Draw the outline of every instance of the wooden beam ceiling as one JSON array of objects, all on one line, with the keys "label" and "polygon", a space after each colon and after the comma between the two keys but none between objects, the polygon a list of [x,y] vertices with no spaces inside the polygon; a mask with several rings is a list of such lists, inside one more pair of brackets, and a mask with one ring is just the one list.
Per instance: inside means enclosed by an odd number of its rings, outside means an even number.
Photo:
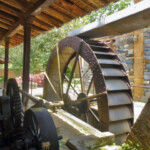
[{"label": "wooden beam ceiling", "polygon": [[[9,30],[0,40],[1,43],[5,38],[10,36],[11,35],[12,37],[12,32],[15,34],[18,30],[16,29],[20,28],[20,26],[24,23],[24,19],[30,16],[30,15],[35,16],[39,14],[45,9],[48,7],[49,7],[50,4],[54,2],[54,0],[39,0],[33,7],[25,12],[16,24],[13,25]],[[8,10],[6,11],[10,11],[11,10],[12,12],[11,8],[10,10],[7,9],[9,8],[5,8]],[[4,8],[3,9],[4,11]]]},{"label": "wooden beam ceiling", "polygon": [[[15,37],[14,35],[17,34],[21,36],[24,36],[23,26],[25,21],[30,16],[35,16],[35,20],[33,21],[33,25],[31,35],[33,37],[50,30],[54,28],[55,27],[59,27],[75,18],[85,15],[91,11],[99,8],[105,6],[109,3],[117,0],[0,0],[0,30],[2,30],[2,32],[0,32],[0,43],[2,46],[2,42],[6,39],[4,38],[10,37],[14,39],[10,42],[14,45],[17,44],[21,41],[18,36]],[[18,37],[18,41],[17,42],[17,37]]]},{"label": "wooden beam ceiling", "polygon": [[24,5],[23,4],[21,1],[11,0],[2,0],[0,1],[15,8],[20,10],[24,12],[26,11],[26,6]]}]

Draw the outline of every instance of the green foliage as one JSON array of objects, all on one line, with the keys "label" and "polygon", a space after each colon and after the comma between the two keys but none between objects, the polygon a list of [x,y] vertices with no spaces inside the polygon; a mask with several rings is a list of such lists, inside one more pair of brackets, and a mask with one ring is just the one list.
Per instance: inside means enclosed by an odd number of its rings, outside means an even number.
[{"label": "green foliage", "polygon": [[137,143],[133,145],[132,141],[129,140],[128,143],[123,143],[122,146],[123,150],[143,150],[139,147],[141,146]]},{"label": "green foliage", "polygon": [[89,20],[90,22],[94,22],[96,20],[101,18],[105,18],[105,17],[110,15],[123,9],[127,7],[131,4],[133,0],[122,0],[118,1],[119,2],[109,4],[108,6],[100,9],[96,11],[93,11],[89,16]]},{"label": "green foliage", "polygon": [[71,74],[72,68],[72,66],[68,65],[68,67],[66,71],[66,75],[69,80]]},{"label": "green foliage", "polygon": [[4,57],[4,47],[2,46],[0,46],[0,57]]},{"label": "green foliage", "polygon": [[9,52],[9,59],[10,59],[12,63],[12,65],[8,65],[12,67],[8,67],[14,70],[17,76],[18,75],[19,76],[21,71],[23,67],[23,44],[20,45],[14,48],[11,48]]},{"label": "green foliage", "polygon": [[3,82],[4,81],[4,77],[0,77],[0,82]]}]

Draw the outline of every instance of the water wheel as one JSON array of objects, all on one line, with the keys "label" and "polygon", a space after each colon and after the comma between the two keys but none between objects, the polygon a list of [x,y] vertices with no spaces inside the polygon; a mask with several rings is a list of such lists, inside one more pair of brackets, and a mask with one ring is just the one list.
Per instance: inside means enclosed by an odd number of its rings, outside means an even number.
[{"label": "water wheel", "polygon": [[[60,100],[64,102],[64,109],[69,112],[81,119],[87,122],[101,131],[109,131],[115,134],[115,142],[121,144],[125,140],[127,135],[130,131],[131,127],[133,124],[133,109],[132,96],[130,84],[127,75],[123,66],[118,57],[111,48],[104,44],[97,41],[88,40],[86,42],[79,38],[75,37],[68,37],[59,42],[58,46],[54,49],[49,59],[47,67],[47,74],[50,80],[51,86],[45,78],[44,93],[44,98],[50,101],[55,102]],[[86,101],[78,103],[75,102],[81,99],[86,99]],[[73,105],[69,105],[69,101],[73,101]],[[104,93],[100,96],[99,93]]]}]

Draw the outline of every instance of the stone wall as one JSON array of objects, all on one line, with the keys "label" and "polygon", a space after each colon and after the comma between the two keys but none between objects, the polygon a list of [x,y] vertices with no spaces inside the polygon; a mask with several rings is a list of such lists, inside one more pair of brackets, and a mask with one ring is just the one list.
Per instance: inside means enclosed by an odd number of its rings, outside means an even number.
[{"label": "stone wall", "polygon": [[[137,37],[132,33],[128,33],[130,34],[127,34],[120,36],[113,37],[101,40],[107,42],[114,50],[117,54],[122,62],[126,70],[130,80],[131,85],[134,85],[134,44],[138,37],[138,34]],[[137,100],[141,101],[146,102],[150,96],[150,89],[149,89],[145,87],[150,87],[150,26],[149,28],[145,28],[143,29],[144,41],[144,73],[143,71],[144,80],[143,87],[144,85],[143,91],[144,89],[144,95],[139,99]]]},{"label": "stone wall", "polygon": [[[150,87],[150,28],[145,28],[144,30],[143,28],[144,36],[144,57],[145,61],[144,74],[144,85]],[[143,99],[146,100],[150,97],[150,89],[144,89],[144,95]]]},{"label": "stone wall", "polygon": [[133,47],[134,39],[133,35],[124,35],[122,36],[113,38],[115,39],[114,44],[114,45],[116,48],[116,53],[120,59],[123,64],[128,75],[130,80],[130,83],[133,84],[133,64],[134,60],[133,56],[134,58],[133,53]]}]

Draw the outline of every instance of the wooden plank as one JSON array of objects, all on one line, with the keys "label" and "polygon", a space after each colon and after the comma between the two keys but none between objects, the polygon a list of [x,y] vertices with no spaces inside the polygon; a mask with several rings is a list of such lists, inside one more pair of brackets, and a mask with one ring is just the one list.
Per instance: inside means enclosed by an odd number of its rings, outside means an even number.
[{"label": "wooden plank", "polygon": [[55,0],[40,0],[35,4],[33,5],[35,6],[33,6],[22,15],[22,17],[20,17],[19,21],[16,22],[16,24],[14,24],[6,34],[0,39],[0,43],[7,37],[14,35],[17,31],[18,33],[18,26],[20,29],[21,24],[25,23],[24,22],[24,19],[30,16],[30,15],[35,16],[41,13],[45,8],[49,7],[49,5],[53,3]]},{"label": "wooden plank", "polygon": [[[135,38],[137,38],[135,42],[134,43],[134,67],[133,65],[134,71],[134,85],[139,86],[143,86],[144,84],[144,41],[143,30],[138,30],[133,33]],[[144,90],[143,88],[133,87],[133,94],[135,99],[137,100],[141,98],[144,94]]]}]

